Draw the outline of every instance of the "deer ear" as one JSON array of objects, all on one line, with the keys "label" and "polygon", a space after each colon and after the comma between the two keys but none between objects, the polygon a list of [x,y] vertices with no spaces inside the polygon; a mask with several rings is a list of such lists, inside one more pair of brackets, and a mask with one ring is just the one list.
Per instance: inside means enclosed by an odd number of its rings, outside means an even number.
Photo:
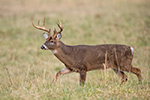
[{"label": "deer ear", "polygon": [[44,33],[43,32],[43,36],[45,37],[46,40],[48,38],[48,34]]},{"label": "deer ear", "polygon": [[61,33],[58,33],[56,39],[59,39],[59,41],[62,37]]}]

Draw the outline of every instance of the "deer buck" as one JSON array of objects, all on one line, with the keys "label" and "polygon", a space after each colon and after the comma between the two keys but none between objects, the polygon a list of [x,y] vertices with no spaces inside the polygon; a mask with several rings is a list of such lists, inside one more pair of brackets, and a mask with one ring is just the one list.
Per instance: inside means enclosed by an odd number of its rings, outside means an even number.
[{"label": "deer buck", "polygon": [[[51,29],[49,29],[45,28],[45,19],[44,17],[43,26],[39,26],[39,21],[37,26],[32,23],[35,28],[46,32],[48,33],[43,33],[43,34],[46,39],[46,41],[41,47],[42,50],[51,50],[54,55],[65,65],[65,67],[57,73],[52,83],[56,82],[59,76],[64,75],[72,72],[76,72],[80,74],[80,85],[84,85],[85,84],[86,76],[87,71],[95,70],[104,69],[103,63],[107,63],[107,68],[111,68],[120,78],[121,79],[121,83],[123,83],[127,81],[127,77],[124,72],[124,71],[133,73],[133,74],[137,75],[137,76],[140,82],[142,79],[141,72],[142,71],[138,68],[133,67],[132,62],[134,49],[132,47],[124,45],[116,44],[111,44],[93,45],[94,46],[86,45],[79,45],[73,46],[67,45],[60,41],[62,34],[61,34],[63,30],[64,26],[64,23],[63,26],[59,20],[59,24],[57,24],[60,29],[60,31],[56,31],[56,29],[54,29],[54,33],[52,37],[51,34]],[[107,55],[107,60],[105,57],[106,53]]]}]

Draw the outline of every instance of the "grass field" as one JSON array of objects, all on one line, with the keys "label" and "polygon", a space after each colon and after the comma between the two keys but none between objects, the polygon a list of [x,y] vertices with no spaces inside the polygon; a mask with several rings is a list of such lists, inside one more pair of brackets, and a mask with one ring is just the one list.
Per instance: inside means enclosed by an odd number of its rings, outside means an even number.
[{"label": "grass field", "polygon": [[[78,0],[0,0],[0,100],[149,100],[150,98],[150,0]],[[99,71],[99,70],[88,72],[87,77],[86,83],[85,87],[79,87],[79,73],[74,73],[67,75],[61,77],[56,84],[50,86],[50,83],[54,77],[57,72],[65,66],[49,51],[42,51],[40,48],[45,41],[42,35],[42,31],[39,31],[32,27],[32,22],[37,23],[38,20],[43,20],[44,17],[46,17],[46,26],[53,29],[53,28],[58,26],[56,24],[59,18],[60,19],[65,22],[65,28],[64,28],[62,41],[66,44],[72,45],[85,44],[93,45],[98,44],[103,44],[107,43],[112,44],[123,44],[132,46],[135,50],[134,55],[133,65],[141,69],[142,70],[143,82],[139,84],[137,77],[131,73],[126,73],[128,77],[128,82],[123,85],[120,85],[120,80],[116,74],[110,69],[108,71],[108,78],[106,81],[104,75],[104,71]]]}]

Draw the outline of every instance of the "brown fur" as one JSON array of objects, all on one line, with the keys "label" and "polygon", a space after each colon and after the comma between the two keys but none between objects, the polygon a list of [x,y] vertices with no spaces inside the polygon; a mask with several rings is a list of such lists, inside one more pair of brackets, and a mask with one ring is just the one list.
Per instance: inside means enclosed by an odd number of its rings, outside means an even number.
[{"label": "brown fur", "polygon": [[[72,72],[78,72],[80,75],[80,83],[83,84],[85,83],[86,76],[86,72],[92,70],[100,69],[104,69],[103,63],[104,65],[105,61],[105,54],[107,50],[107,68],[112,68],[118,75],[121,79],[121,83],[123,83],[127,81],[127,77],[124,73],[124,71],[131,72],[137,75],[140,81],[142,78],[140,69],[133,67],[132,64],[133,55],[129,46],[123,45],[113,44],[109,44],[92,46],[84,45],[70,46],[66,45],[60,41],[59,41],[57,45],[58,45],[58,48],[54,49],[56,50],[56,53],[54,54],[61,62],[65,64],[67,69],[68,69]],[[115,53],[117,55],[117,59],[115,55]],[[118,64],[117,66],[117,62],[118,60]]]}]

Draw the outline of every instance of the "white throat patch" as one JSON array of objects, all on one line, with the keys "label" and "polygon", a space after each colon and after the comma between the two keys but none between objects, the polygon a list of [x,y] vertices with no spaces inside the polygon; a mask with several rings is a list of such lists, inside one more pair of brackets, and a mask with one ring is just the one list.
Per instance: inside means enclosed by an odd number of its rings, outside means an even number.
[{"label": "white throat patch", "polygon": [[130,47],[132,54],[134,53],[134,48],[132,47]]},{"label": "white throat patch", "polygon": [[55,50],[51,50],[53,54],[56,54],[58,52]]}]

